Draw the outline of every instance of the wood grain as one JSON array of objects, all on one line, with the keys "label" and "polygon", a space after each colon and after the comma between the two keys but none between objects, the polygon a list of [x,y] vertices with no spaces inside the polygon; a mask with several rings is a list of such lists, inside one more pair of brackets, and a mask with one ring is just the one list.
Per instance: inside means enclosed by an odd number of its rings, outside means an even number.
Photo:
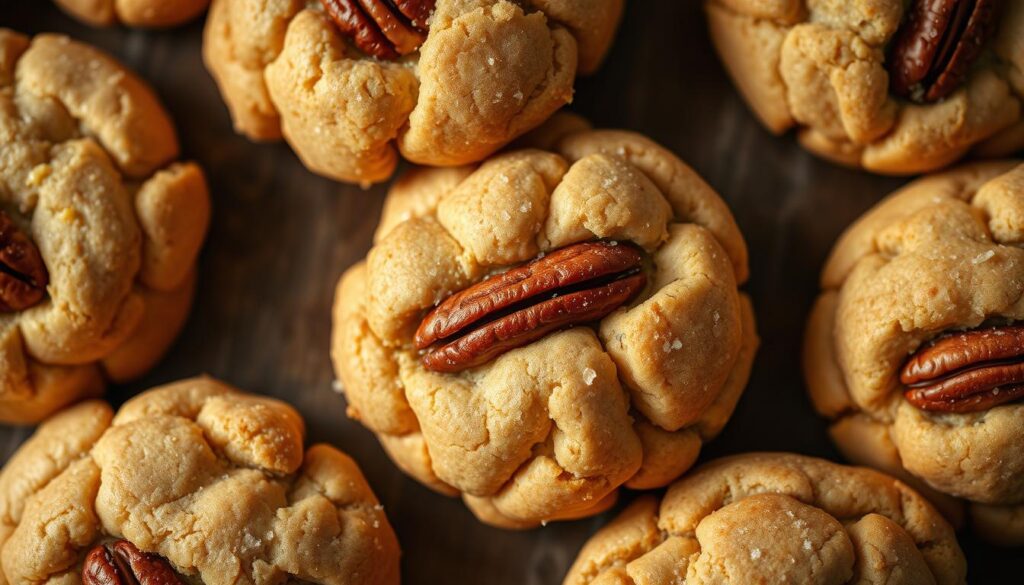
[{"label": "wood grain", "polygon": [[[201,22],[170,31],[94,30],[78,25],[44,0],[3,0],[0,4],[0,24],[28,33],[59,31],[109,50],[154,85],[177,121],[185,157],[200,161],[209,175],[215,208],[210,237],[202,259],[197,303],[187,327],[168,358],[141,381],[111,390],[115,404],[146,387],[205,372],[252,391],[274,395],[293,403],[306,417],[311,440],[334,443],[357,459],[383,502],[402,543],[404,583],[557,585],[582,543],[608,516],[523,532],[507,532],[479,525],[457,500],[437,496],[394,469],[370,433],[344,416],[344,400],[333,391],[328,351],[332,290],[341,272],[368,252],[385,187],[366,190],[331,182],[308,173],[284,144],[253,144],[233,134],[225,107],[200,61]],[[763,343],[750,386],[723,435],[702,454],[703,458],[753,450],[782,450],[838,458],[805,395],[799,368],[799,351],[806,314],[817,291],[817,275],[830,246],[844,226],[901,182],[832,166],[801,151],[791,136],[773,137],[758,125],[728,82],[709,44],[699,4],[693,0],[632,0],[611,58],[597,75],[579,82],[574,109],[601,126],[642,131],[681,155],[728,200],[750,245],[752,278],[746,288],[754,298]],[[962,533],[972,583],[995,583],[1022,559],[1022,550],[999,551]],[[7,458],[29,431],[0,427],[0,454]]]}]

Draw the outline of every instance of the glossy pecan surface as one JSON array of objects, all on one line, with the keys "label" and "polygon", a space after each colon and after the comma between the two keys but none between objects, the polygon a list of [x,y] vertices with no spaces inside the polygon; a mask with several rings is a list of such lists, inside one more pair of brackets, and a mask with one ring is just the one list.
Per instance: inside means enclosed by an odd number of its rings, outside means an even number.
[{"label": "glossy pecan surface", "polygon": [[591,242],[566,247],[521,266],[491,277],[446,299],[427,315],[416,332],[415,343],[418,349],[432,348],[422,358],[424,366],[433,371],[455,372],[485,363],[507,351],[530,343],[557,329],[602,318],[631,299],[646,285],[646,277],[641,270],[644,256],[632,245],[603,242]]},{"label": "glossy pecan surface", "polygon": [[0,211],[0,312],[16,312],[32,307],[44,298],[49,280],[48,272],[38,249],[34,243],[13,221],[5,212]]},{"label": "glossy pecan surface", "polygon": [[184,585],[182,581],[167,561],[155,554],[142,552],[133,544],[125,540],[119,540],[110,545],[98,545],[89,551],[83,564],[82,573],[82,585]]},{"label": "glossy pecan surface", "polygon": [[908,387],[904,397],[916,407],[928,411],[961,413],[981,411],[1024,397],[1024,325],[1013,325],[980,329],[944,336],[915,353],[901,371],[900,381]]},{"label": "glossy pecan surface", "polygon": [[959,88],[967,76],[971,66],[981,54],[986,43],[994,35],[1001,0],[914,0],[908,11],[906,19],[896,34],[889,57],[890,87],[896,95],[918,102],[932,102],[940,100]]},{"label": "glossy pecan surface", "polygon": [[429,18],[435,7],[435,0],[321,0],[322,5],[343,34],[351,39],[354,45],[365,53],[378,58],[392,60],[416,51],[426,38]]}]

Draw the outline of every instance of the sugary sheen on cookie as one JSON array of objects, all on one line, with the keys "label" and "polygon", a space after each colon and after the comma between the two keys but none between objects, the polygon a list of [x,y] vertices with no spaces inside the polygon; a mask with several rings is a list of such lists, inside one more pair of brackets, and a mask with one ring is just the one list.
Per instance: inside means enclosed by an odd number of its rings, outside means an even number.
[{"label": "sugary sheen on cookie", "polygon": [[194,287],[195,261],[209,222],[209,197],[203,173],[196,164],[175,162],[179,146],[170,119],[153,92],[138,78],[105,53],[61,36],[44,34],[31,38],[0,28],[0,234],[0,422],[35,422],[68,403],[101,392],[105,379],[124,380],[143,374],[163,355],[187,317]]},{"label": "sugary sheen on cookie", "polygon": [[758,342],[750,302],[737,288],[747,277],[747,250],[732,215],[718,195],[678,158],[646,138],[629,132],[587,130],[578,120],[561,117],[528,139],[540,148],[508,151],[473,167],[413,170],[391,189],[371,253],[341,278],[335,301],[332,355],[353,416],[374,431],[395,462],[406,472],[440,492],[460,495],[482,521],[508,528],[596,514],[612,505],[619,487],[648,488],[667,484],[692,465],[703,443],[716,435],[728,419],[746,383]]},{"label": "sugary sheen on cookie", "polygon": [[633,502],[619,517],[599,531],[583,546],[563,585],[670,585],[678,583],[786,583],[806,585],[835,585],[861,583],[964,585],[967,565],[952,528],[926,500],[903,483],[875,471],[838,465],[811,457],[778,453],[760,453],[724,458],[705,465],[670,487],[661,502],[647,495]]},{"label": "sugary sheen on cookie", "polygon": [[1017,160],[968,165],[919,179],[885,199],[848,228],[834,248],[822,274],[823,291],[810,316],[805,344],[804,369],[816,410],[833,420],[831,434],[840,449],[852,461],[877,467],[919,488],[954,520],[961,519],[964,500],[969,504],[973,525],[988,538],[1008,544],[1024,544],[1024,350],[1024,249],[1024,166]]},{"label": "sugary sheen on cookie", "polygon": [[575,74],[595,71],[609,48],[623,9],[624,0],[597,0],[583,3],[573,0],[438,0],[431,13],[427,0],[306,0],[258,2],[243,0],[214,0],[204,35],[204,58],[228,105],[237,131],[257,141],[285,138],[310,170],[337,180],[367,184],[389,179],[400,155],[411,161],[438,167],[477,162],[538,125],[572,99]]},{"label": "sugary sheen on cookie", "polygon": [[[278,400],[246,394],[210,378],[195,378],[153,389],[128,401],[115,415],[106,403],[91,400],[62,412],[45,422],[0,471],[0,582],[13,584],[51,582],[103,585],[138,583],[268,584],[298,582],[338,585],[398,585],[400,549],[383,510],[354,461],[333,447],[320,444],[304,449],[304,424],[298,412]],[[114,573],[120,580],[104,579]]]},{"label": "sugary sheen on cookie", "polygon": [[705,0],[711,36],[732,79],[751,108],[769,130],[778,134],[794,127],[803,146],[821,157],[878,173],[904,175],[932,171],[952,163],[969,153],[989,158],[1009,155],[1024,147],[1024,79],[1019,72],[1024,69],[1024,2],[991,0],[883,0],[868,2],[812,2],[805,0],[760,1],[756,0]]}]

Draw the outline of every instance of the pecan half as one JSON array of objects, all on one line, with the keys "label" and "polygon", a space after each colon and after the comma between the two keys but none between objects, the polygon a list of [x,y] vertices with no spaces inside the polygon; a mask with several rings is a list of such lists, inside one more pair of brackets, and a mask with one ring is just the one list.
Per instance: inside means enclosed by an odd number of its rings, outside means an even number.
[{"label": "pecan half", "polygon": [[1001,404],[1024,398],[1024,325],[1010,325],[981,329],[944,336],[915,353],[901,370],[900,381],[909,387],[905,394],[906,400],[918,408],[929,411],[961,413],[982,411]]},{"label": "pecan half", "polygon": [[98,545],[89,551],[85,558],[82,569],[82,585],[185,585],[166,560],[155,554],[142,552],[133,544],[125,540],[119,540],[108,546]]},{"label": "pecan half", "polygon": [[909,15],[896,34],[889,57],[890,86],[896,95],[918,102],[933,102],[942,99],[957,89],[967,76],[970,67],[980,55],[984,46],[994,33],[1001,0],[914,0],[908,11]]},{"label": "pecan half", "polygon": [[420,324],[414,339],[417,348],[422,349],[438,344],[421,358],[426,369],[442,372],[455,372],[485,363],[504,352],[530,343],[557,329],[602,318],[628,301],[646,285],[646,277],[642,271],[643,255],[632,245],[601,242],[593,242],[569,246],[487,279],[446,299],[430,312]]},{"label": "pecan half", "polygon": [[44,298],[49,281],[48,272],[38,249],[32,241],[13,221],[5,212],[0,211],[0,312],[15,312],[32,307]]},{"label": "pecan half", "polygon": [[341,32],[350,39],[361,51],[378,58],[391,60],[416,51],[425,40],[428,27],[427,22],[435,7],[435,0],[320,0],[323,6]]}]

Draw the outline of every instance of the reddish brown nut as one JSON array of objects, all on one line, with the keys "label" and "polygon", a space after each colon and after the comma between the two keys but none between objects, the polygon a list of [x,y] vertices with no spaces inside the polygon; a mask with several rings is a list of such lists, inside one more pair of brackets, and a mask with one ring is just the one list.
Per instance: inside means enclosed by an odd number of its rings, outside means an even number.
[{"label": "reddish brown nut", "polygon": [[435,7],[435,0],[337,0],[321,0],[325,9],[342,33],[350,39],[363,52],[379,58],[391,60],[416,51],[426,38],[427,22]]},{"label": "reddish brown nut", "polygon": [[0,210],[0,312],[14,312],[29,308],[40,302],[46,294],[46,288],[49,282],[48,272],[38,249],[29,237],[15,225],[12,219],[4,212]]},{"label": "reddish brown nut", "polygon": [[981,54],[984,46],[994,33],[1001,0],[914,0],[908,10],[908,16],[896,34],[888,59],[890,86],[894,94],[918,102],[933,102],[942,99],[957,89],[965,79],[971,66]]},{"label": "reddish brown nut", "polygon": [[437,345],[423,356],[422,362],[427,369],[442,372],[455,372],[488,362],[502,353],[530,343],[557,329],[602,318],[631,299],[646,286],[646,277],[641,271],[643,256],[636,247],[613,243],[595,242],[569,246],[487,279],[446,299],[427,315],[416,332],[415,342],[418,349]]},{"label": "reddish brown nut", "polygon": [[908,402],[923,410],[960,413],[981,411],[1024,397],[1024,324],[981,329],[944,336],[915,353],[901,371],[900,379],[908,388],[904,395]]},{"label": "reddish brown nut", "polygon": [[131,543],[125,540],[119,540],[109,546],[99,545],[90,550],[85,559],[82,570],[82,585],[183,585],[183,582],[167,561],[155,554],[142,552]]}]

